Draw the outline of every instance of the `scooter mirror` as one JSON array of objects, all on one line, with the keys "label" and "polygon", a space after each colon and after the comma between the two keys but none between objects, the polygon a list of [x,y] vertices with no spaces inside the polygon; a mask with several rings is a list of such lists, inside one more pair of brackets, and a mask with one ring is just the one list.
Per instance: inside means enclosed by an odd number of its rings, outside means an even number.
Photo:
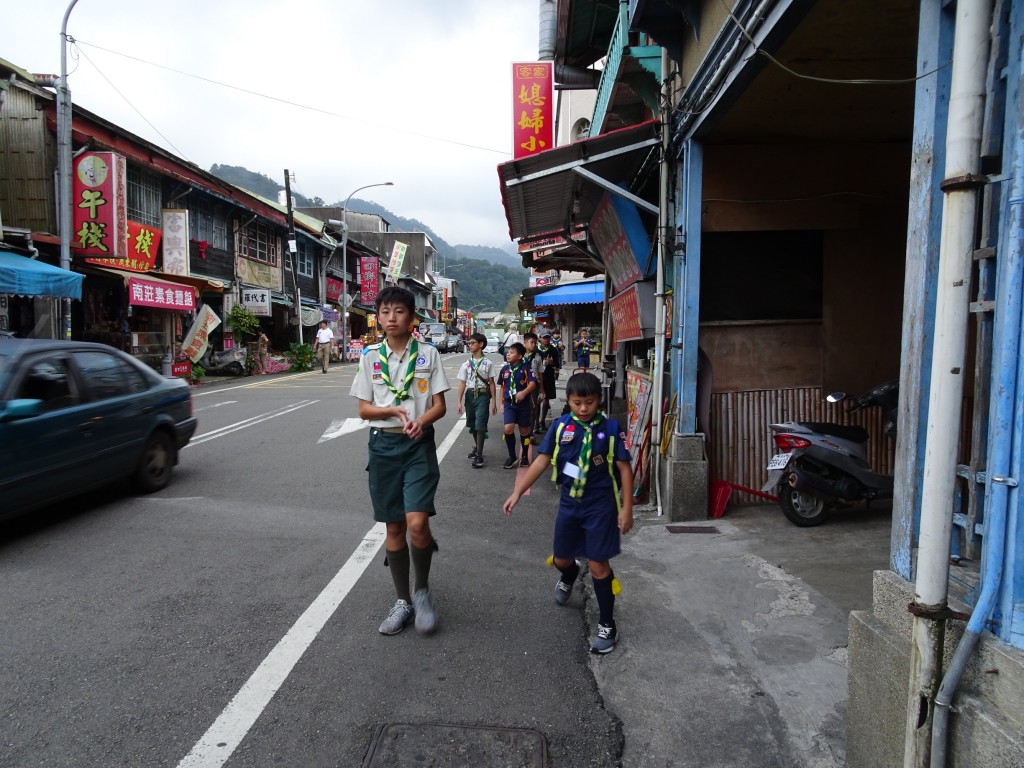
[{"label": "scooter mirror", "polygon": [[840,402],[846,398],[846,392],[833,392],[826,397],[827,401],[832,403],[836,403]]}]

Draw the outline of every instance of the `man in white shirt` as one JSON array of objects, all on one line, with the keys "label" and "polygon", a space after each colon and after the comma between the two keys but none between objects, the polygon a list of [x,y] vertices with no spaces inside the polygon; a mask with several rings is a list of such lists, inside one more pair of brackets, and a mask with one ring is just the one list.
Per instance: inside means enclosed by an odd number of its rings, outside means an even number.
[{"label": "man in white shirt", "polygon": [[331,349],[334,335],[326,320],[322,320],[316,334],[316,339],[314,345],[314,350],[322,369],[322,373],[327,374],[329,365]]}]

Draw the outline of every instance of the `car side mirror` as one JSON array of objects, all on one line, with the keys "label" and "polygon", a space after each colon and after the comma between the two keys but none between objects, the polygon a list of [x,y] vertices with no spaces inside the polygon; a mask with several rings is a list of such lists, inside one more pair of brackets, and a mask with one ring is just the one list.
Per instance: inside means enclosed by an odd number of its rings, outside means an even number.
[{"label": "car side mirror", "polygon": [[43,401],[39,399],[30,399],[29,398],[12,400],[7,402],[0,412],[0,423],[33,417],[39,415],[42,411]]}]

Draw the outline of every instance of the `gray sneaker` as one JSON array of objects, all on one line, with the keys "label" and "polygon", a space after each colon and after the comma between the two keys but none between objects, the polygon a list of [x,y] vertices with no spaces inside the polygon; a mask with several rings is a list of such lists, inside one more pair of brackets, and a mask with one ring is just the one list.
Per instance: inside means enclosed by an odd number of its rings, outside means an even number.
[{"label": "gray sneaker", "polygon": [[409,603],[402,599],[398,599],[379,628],[380,633],[386,635],[394,635],[401,632],[406,624],[413,617],[413,608]]},{"label": "gray sneaker", "polygon": [[572,585],[564,583],[563,581],[559,580],[556,584],[554,595],[555,602],[559,605],[564,605],[570,600],[572,589]]},{"label": "gray sneaker", "polygon": [[413,596],[413,600],[415,611],[415,627],[418,633],[426,635],[434,632],[436,626],[437,616],[435,605],[429,590],[422,589],[416,590]]},{"label": "gray sneaker", "polygon": [[611,652],[615,647],[617,639],[617,629],[613,626],[598,624],[596,634],[591,641],[590,651],[594,654],[605,654]]}]

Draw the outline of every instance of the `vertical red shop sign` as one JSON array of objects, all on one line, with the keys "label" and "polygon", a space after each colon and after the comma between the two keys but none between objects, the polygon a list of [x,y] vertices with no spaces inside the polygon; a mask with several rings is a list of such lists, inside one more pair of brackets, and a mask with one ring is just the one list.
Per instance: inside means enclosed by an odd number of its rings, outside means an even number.
[{"label": "vertical red shop sign", "polygon": [[553,128],[554,124],[553,105],[553,62],[526,62],[512,64],[513,105],[513,158],[517,159],[535,154],[554,146]]},{"label": "vertical red shop sign", "polygon": [[73,166],[73,219],[74,229],[71,245],[76,254],[99,256],[115,259],[126,259],[129,254],[127,239],[126,162],[123,156],[110,152],[86,152],[75,159]]},{"label": "vertical red shop sign", "polygon": [[643,335],[640,306],[637,286],[634,284],[609,300],[609,311],[612,319],[615,342],[622,342],[641,339]]},{"label": "vertical red shop sign", "polygon": [[366,306],[374,306],[379,292],[379,259],[375,256],[361,256],[359,261],[360,275],[360,302]]}]

